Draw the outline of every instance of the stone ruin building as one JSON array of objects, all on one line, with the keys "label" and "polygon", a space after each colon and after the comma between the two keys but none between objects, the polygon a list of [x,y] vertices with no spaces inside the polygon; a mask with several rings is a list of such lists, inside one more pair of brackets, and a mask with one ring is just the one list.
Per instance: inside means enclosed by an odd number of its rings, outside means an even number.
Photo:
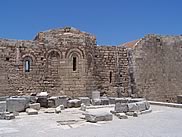
[{"label": "stone ruin building", "polygon": [[98,46],[96,43],[96,37],[92,35],[70,27],[67,27],[59,29],[55,29],[44,32],[39,32],[34,40],[16,40],[0,39],[0,96],[23,95],[40,92],[47,92],[51,95],[66,95],[71,97],[86,96],[90,97],[93,90],[98,90],[107,96],[134,97],[144,97],[150,100],[161,101],[176,102],[176,96],[182,93],[182,36],[170,36],[148,35],[141,39],[117,46]]}]

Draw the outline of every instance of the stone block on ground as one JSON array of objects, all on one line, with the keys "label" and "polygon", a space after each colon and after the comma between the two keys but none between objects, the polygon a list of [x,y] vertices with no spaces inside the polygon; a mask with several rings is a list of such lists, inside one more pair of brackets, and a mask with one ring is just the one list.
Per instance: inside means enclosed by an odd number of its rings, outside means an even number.
[{"label": "stone block on ground", "polygon": [[139,101],[141,102],[136,102],[136,104],[138,107],[139,111],[143,111],[146,110],[146,101]]},{"label": "stone block on ground", "polygon": [[37,99],[39,99],[35,96],[30,96],[30,103],[32,103],[32,104],[37,102]]},{"label": "stone block on ground", "polygon": [[109,105],[109,99],[106,97],[102,97],[100,98],[101,100],[101,105]]},{"label": "stone block on ground", "polygon": [[86,111],[86,105],[83,103],[82,102],[80,110],[85,111]]},{"label": "stone block on ground", "polygon": [[126,115],[129,116],[133,116],[134,114],[134,112],[126,112]]},{"label": "stone block on ground", "polygon": [[6,101],[6,110],[9,112],[16,112],[14,111],[19,112],[26,111],[24,110],[28,107],[28,103],[29,103],[26,98],[20,97],[9,97],[11,98],[7,98]]},{"label": "stone block on ground", "polygon": [[116,103],[115,108],[115,112],[119,113],[123,113],[128,111],[128,107],[127,103]]},{"label": "stone block on ground", "polygon": [[128,102],[130,98],[115,98],[115,103],[128,103]]},{"label": "stone block on ground", "polygon": [[95,123],[99,121],[112,121],[113,117],[114,116],[110,113],[104,112],[93,112],[95,113],[91,112],[89,112],[85,114],[85,117],[86,121]]},{"label": "stone block on ground", "polygon": [[38,103],[40,103],[40,106],[43,107],[47,108],[48,106],[48,93],[46,92],[42,92],[38,94],[37,95],[37,99],[38,97],[37,102]]},{"label": "stone block on ground", "polygon": [[27,114],[30,115],[37,115],[38,113],[38,111],[34,109],[31,108],[27,108],[26,111]]},{"label": "stone block on ground", "polygon": [[0,112],[5,112],[6,110],[6,101],[0,101]]},{"label": "stone block on ground", "polygon": [[4,120],[8,120],[15,119],[15,115],[13,113],[7,112],[0,112],[0,119]]},{"label": "stone block on ground", "polygon": [[12,113],[8,114],[5,114],[4,119],[7,120],[15,119],[15,115]]},{"label": "stone block on ground", "polygon": [[55,101],[51,99],[48,99],[48,107],[51,108],[55,108]]},{"label": "stone block on ground", "polygon": [[59,96],[58,103],[57,104],[65,106],[63,107],[66,108],[67,108],[68,101],[68,97],[66,96]]},{"label": "stone block on ground", "polygon": [[115,99],[117,98],[113,97],[108,97],[109,99],[109,103],[111,104],[115,104]]},{"label": "stone block on ground", "polygon": [[139,110],[138,107],[139,106],[135,104],[137,103],[128,103],[128,111],[130,112],[134,112]]},{"label": "stone block on ground", "polygon": [[7,98],[9,98],[9,96],[0,96],[0,103],[2,101],[6,101]]},{"label": "stone block on ground", "polygon": [[55,113],[55,108],[48,108],[43,112],[46,113]]},{"label": "stone block on ground", "polygon": [[120,119],[128,119],[128,116],[124,113],[116,113],[115,115]]},{"label": "stone block on ground", "polygon": [[52,96],[54,97],[50,97],[48,100],[48,107],[52,107],[55,108],[59,106],[60,105],[65,105],[63,106],[67,107],[67,102],[68,100],[66,96]]},{"label": "stone block on ground", "polygon": [[146,102],[145,100],[146,110],[149,110],[150,108],[150,104],[147,100]]},{"label": "stone block on ground", "polygon": [[40,103],[40,106],[43,107],[47,108],[48,106],[48,97],[39,96],[37,100],[37,103]]},{"label": "stone block on ground", "polygon": [[101,99],[92,99],[92,105],[101,105]]},{"label": "stone block on ground", "polygon": [[58,113],[56,114],[61,113],[61,107],[59,106],[55,108],[55,113]]},{"label": "stone block on ground", "polygon": [[34,104],[29,104],[29,107],[36,110],[40,110],[40,103],[32,103]]},{"label": "stone block on ground", "polygon": [[177,98],[177,103],[182,104],[182,95],[178,95]]},{"label": "stone block on ground", "polygon": [[82,101],[80,102],[84,104],[87,106],[91,105],[90,104],[90,98],[88,97],[79,97],[77,98]]},{"label": "stone block on ground", "polygon": [[93,101],[95,99],[100,99],[100,92],[98,91],[93,91],[92,93],[92,97]]},{"label": "stone block on ground", "polygon": [[64,105],[59,105],[58,107],[62,108],[60,109],[63,110],[65,109]]},{"label": "stone block on ground", "polygon": [[81,106],[81,100],[77,99],[71,99],[73,100],[69,100],[68,103],[68,107],[70,108],[75,107],[76,108]]},{"label": "stone block on ground", "polygon": [[19,112],[13,112],[14,116],[19,116]]}]

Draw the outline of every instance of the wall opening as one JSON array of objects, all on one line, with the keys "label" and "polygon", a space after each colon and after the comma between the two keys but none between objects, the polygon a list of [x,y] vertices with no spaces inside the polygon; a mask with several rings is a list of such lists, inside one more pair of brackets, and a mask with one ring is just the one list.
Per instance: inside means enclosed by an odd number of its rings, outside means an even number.
[{"label": "wall opening", "polygon": [[77,67],[77,62],[76,57],[73,57],[73,71],[76,71]]},{"label": "wall opening", "polygon": [[112,72],[110,70],[109,78],[109,82],[112,83]]},{"label": "wall opening", "polygon": [[25,60],[25,72],[30,72],[30,60]]}]

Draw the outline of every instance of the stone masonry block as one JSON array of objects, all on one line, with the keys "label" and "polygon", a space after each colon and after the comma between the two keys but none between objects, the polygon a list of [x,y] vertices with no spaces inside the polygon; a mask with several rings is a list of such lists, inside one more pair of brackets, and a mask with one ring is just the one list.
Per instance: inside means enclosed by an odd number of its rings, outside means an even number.
[{"label": "stone masonry block", "polygon": [[6,108],[8,112],[20,112],[25,111],[26,107],[27,109],[28,103],[26,99],[27,98],[17,97],[9,97],[11,98],[7,98],[6,101]]},{"label": "stone masonry block", "polygon": [[116,103],[115,106],[115,112],[119,113],[123,113],[128,111],[128,107],[127,103]]},{"label": "stone masonry block", "polygon": [[0,101],[0,112],[5,112],[6,110],[6,101]]},{"label": "stone masonry block", "polygon": [[93,113],[92,111],[92,113],[90,112],[85,114],[85,119],[89,122],[93,122],[94,123],[100,121],[112,121],[113,117],[114,116],[110,113],[104,112],[97,112]]},{"label": "stone masonry block", "polygon": [[86,97],[79,97],[77,98],[82,101],[80,102],[84,104],[87,106],[91,105],[90,104],[90,98]]}]

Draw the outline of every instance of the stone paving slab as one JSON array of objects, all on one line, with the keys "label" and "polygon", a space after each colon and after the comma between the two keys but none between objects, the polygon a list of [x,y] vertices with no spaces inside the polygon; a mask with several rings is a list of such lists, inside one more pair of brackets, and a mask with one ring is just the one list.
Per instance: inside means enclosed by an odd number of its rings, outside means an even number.
[{"label": "stone paving slab", "polygon": [[[59,136],[68,137],[181,137],[182,133],[182,128],[181,123],[182,119],[181,115],[182,113],[182,109],[160,106],[151,105],[152,113],[141,115],[137,117],[128,117],[128,119],[119,119],[114,116],[113,121],[105,122],[92,123],[86,122],[79,117],[84,113],[78,109],[80,108],[75,108],[67,109],[63,110],[62,113],[58,114],[52,113],[54,114],[43,113],[43,111],[40,111],[39,115],[33,116],[35,115],[27,115],[26,113],[22,113],[13,120],[8,121],[2,120],[0,122],[0,137],[30,137],[34,136],[43,137],[61,137]],[[106,107],[108,108],[90,109],[88,111],[102,111],[109,112],[115,108],[111,107]],[[70,126],[63,124],[70,121]],[[75,124],[73,120],[76,120]],[[30,132],[32,134],[26,134]],[[58,122],[64,123],[62,124]]]}]

